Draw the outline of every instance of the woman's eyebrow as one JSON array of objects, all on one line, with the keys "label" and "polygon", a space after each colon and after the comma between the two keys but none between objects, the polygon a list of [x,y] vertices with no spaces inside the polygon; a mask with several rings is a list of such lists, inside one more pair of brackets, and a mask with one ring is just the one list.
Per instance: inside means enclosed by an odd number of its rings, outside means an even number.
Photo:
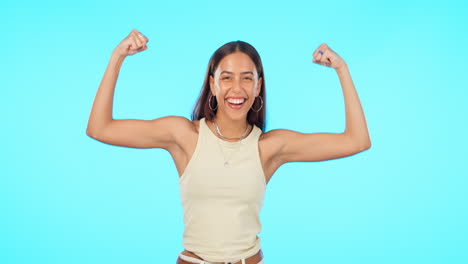
[{"label": "woman's eyebrow", "polygon": [[[233,74],[233,72],[227,71],[223,71],[219,74]],[[243,74],[252,74],[253,76],[253,72],[251,71],[247,71],[245,72],[240,73]]]}]

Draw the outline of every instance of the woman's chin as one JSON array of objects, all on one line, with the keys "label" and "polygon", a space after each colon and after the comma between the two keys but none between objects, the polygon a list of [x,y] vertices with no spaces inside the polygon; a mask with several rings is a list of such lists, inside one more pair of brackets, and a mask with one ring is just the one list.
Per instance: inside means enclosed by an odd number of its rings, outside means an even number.
[{"label": "woman's chin", "polygon": [[[224,116],[229,119],[234,120],[246,120],[247,116],[247,115],[248,114],[243,111],[234,111],[231,109],[225,109],[223,116]],[[217,116],[219,117],[218,113]]]}]

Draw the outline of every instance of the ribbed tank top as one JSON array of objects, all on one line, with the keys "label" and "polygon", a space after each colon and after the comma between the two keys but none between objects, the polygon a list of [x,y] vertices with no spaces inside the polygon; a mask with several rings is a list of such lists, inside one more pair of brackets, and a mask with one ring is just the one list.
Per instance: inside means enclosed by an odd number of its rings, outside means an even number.
[{"label": "ribbed tank top", "polygon": [[[254,255],[261,247],[261,238],[257,235],[262,228],[259,216],[263,203],[266,186],[266,182],[260,159],[258,148],[258,141],[262,131],[255,125],[249,135],[240,142],[229,142],[218,138],[209,128],[204,117],[199,122],[199,132],[196,148],[183,173],[179,178],[180,192],[184,215],[183,247],[207,261],[214,262],[234,261]],[[224,157],[229,158],[229,165],[225,166]]]}]

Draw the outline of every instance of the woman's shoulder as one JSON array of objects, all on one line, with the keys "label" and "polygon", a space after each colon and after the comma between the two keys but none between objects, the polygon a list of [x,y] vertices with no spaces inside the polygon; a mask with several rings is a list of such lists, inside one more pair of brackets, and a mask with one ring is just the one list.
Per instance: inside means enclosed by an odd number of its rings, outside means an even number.
[{"label": "woman's shoulder", "polygon": [[200,120],[193,120],[193,121],[185,117],[181,116],[173,116],[175,117],[174,122],[177,122],[178,127],[182,130],[184,130],[187,132],[198,132],[198,131]]},{"label": "woman's shoulder", "polygon": [[280,140],[281,142],[282,134],[282,130],[284,129],[275,129],[266,132],[262,132],[260,136],[260,141],[264,141],[269,143],[272,144],[279,143]]},{"label": "woman's shoulder", "polygon": [[281,131],[277,129],[273,130],[271,130],[266,132],[262,132],[259,138],[259,147],[264,156],[265,156],[266,160],[271,160],[278,156],[280,149],[281,151],[282,142]]},{"label": "woman's shoulder", "polygon": [[175,142],[177,147],[176,149],[189,149],[193,144],[196,140],[198,136],[198,132],[199,122],[198,120],[194,121],[188,119],[188,118],[181,116],[167,116],[167,123],[170,128],[170,132]]},{"label": "woman's shoulder", "polygon": [[200,120],[195,120],[191,121],[189,120],[191,123],[195,132],[198,133],[200,124]]},{"label": "woman's shoulder", "polygon": [[166,116],[165,119],[166,119],[166,123],[170,128],[171,131],[175,137],[179,138],[183,138],[189,135],[189,134],[198,133],[199,120],[193,121],[192,121],[185,117],[181,116]]}]

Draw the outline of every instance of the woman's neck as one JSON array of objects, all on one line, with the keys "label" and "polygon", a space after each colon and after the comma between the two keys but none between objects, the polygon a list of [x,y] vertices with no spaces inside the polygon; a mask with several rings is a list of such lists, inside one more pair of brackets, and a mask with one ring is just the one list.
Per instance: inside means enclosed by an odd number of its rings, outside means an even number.
[{"label": "woman's neck", "polygon": [[[239,140],[243,134],[244,138],[248,135],[249,127],[247,120],[243,119],[237,120],[230,119],[219,115],[218,113],[215,117],[215,120],[219,130],[224,137],[225,137],[224,140],[231,139],[233,139],[233,141]],[[215,126],[214,122],[213,125]]]}]

